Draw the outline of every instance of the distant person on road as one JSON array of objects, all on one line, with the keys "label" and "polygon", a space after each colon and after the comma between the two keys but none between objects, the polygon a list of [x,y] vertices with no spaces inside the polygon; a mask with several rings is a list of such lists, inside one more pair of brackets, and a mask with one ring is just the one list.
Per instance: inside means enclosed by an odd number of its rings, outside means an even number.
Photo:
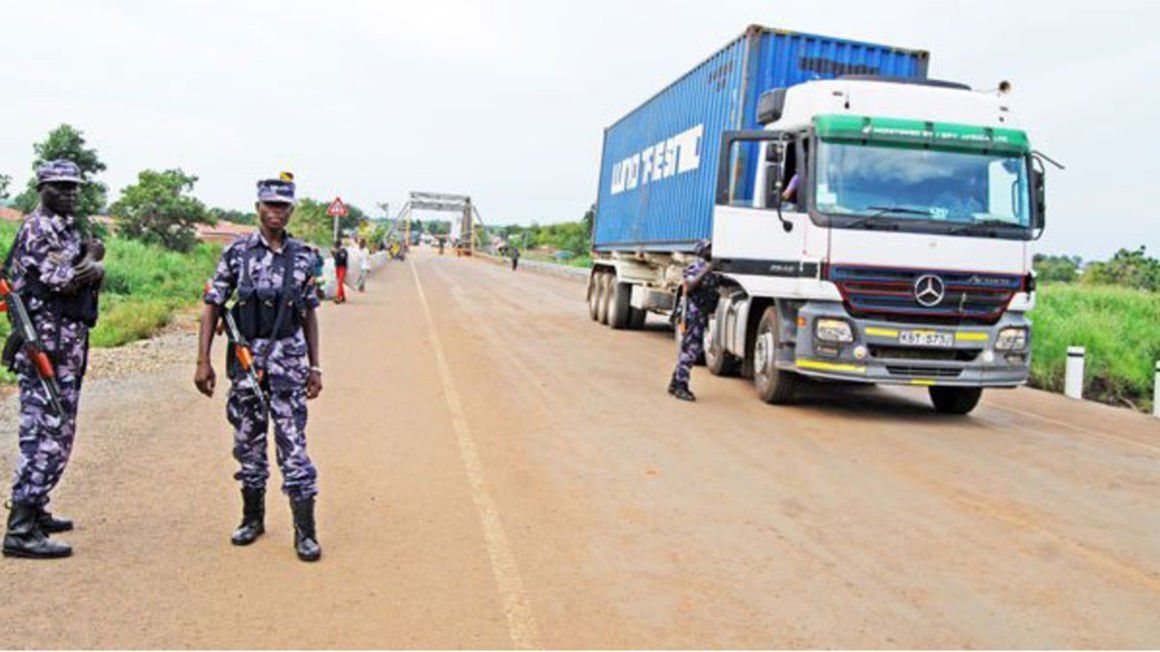
[{"label": "distant person on road", "polygon": [[344,287],[346,278],[348,262],[348,253],[343,245],[341,241],[336,241],[332,253],[334,261],[336,278],[336,290],[335,303],[340,304],[346,301],[345,291]]},{"label": "distant person on road", "polygon": [[681,400],[694,401],[695,397],[688,387],[691,369],[703,352],[703,336],[709,317],[717,307],[719,278],[713,270],[711,259],[711,243],[707,240],[701,240],[695,245],[694,252],[696,259],[683,271],[683,309],[677,327],[681,335],[678,359],[668,390],[670,394]]},{"label": "distant person on road", "polygon": [[439,255],[443,255],[446,239],[441,237],[438,240],[438,251]]},{"label": "distant person on road", "polygon": [[321,284],[324,272],[324,260],[323,255],[319,247],[312,244],[310,248],[315,257],[313,284],[318,297],[324,299],[324,289]]},{"label": "distant person on road", "polygon": [[359,244],[359,273],[356,284],[358,292],[362,293],[365,292],[365,284],[371,268],[370,263],[370,253],[365,239],[360,239]]},{"label": "distant person on road", "polygon": [[[519,248],[513,246],[511,249],[511,269],[513,272],[517,269],[520,256]],[[533,270],[535,267],[533,265]]]},{"label": "distant person on road", "polygon": [[[320,302],[310,285],[317,257],[301,242],[289,236],[286,230],[294,210],[294,183],[278,179],[258,181],[259,231],[236,239],[223,251],[214,276],[205,294],[200,327],[195,385],[205,396],[213,396],[216,380],[210,357],[216,326],[235,290],[239,297],[229,309],[242,338],[251,346],[252,363],[247,362],[232,342],[228,349],[227,372],[232,382],[227,399],[227,417],[234,430],[233,455],[241,467],[234,477],[241,482],[243,518],[230,540],[236,546],[249,545],[264,533],[265,491],[268,477],[267,430],[273,420],[278,462],[283,476],[282,490],[289,498],[293,517],[295,554],[303,561],[316,561],[321,555],[313,518],[318,474],[306,451],[307,400],[316,398],[322,390],[317,313]],[[251,364],[259,380],[256,387],[242,365]]]},{"label": "distant person on road", "polygon": [[[3,556],[33,558],[57,558],[70,556],[72,549],[67,543],[50,539],[49,535],[74,529],[71,520],[54,517],[47,509],[51,494],[66,468],[72,450],[77,424],[77,411],[88,354],[89,330],[97,321],[99,288],[104,276],[104,244],[99,240],[83,238],[73,217],[83,179],[76,163],[63,159],[46,162],[35,171],[40,204],[21,223],[1,274],[10,284],[13,294],[21,297],[45,357],[40,361],[54,371],[54,384],[42,381],[37,360],[32,357],[18,331],[12,331],[3,349],[3,363],[17,375],[20,394],[19,453],[3,545]],[[10,320],[15,316],[14,300],[8,299]]]}]

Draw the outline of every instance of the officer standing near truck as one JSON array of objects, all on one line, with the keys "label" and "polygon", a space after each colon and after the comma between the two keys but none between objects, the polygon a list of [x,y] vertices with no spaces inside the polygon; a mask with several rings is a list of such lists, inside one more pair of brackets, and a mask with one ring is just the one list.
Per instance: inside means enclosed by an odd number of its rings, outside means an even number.
[{"label": "officer standing near truck", "polygon": [[683,276],[684,280],[683,287],[684,307],[677,327],[681,335],[678,359],[668,390],[670,394],[681,400],[694,401],[695,397],[688,387],[691,368],[703,353],[703,338],[708,319],[717,306],[719,279],[713,268],[711,260],[711,243],[707,240],[701,240],[694,247],[695,260],[686,267]]},{"label": "officer standing near truck", "polygon": [[41,165],[36,172],[40,204],[22,223],[2,270],[15,296],[9,298],[9,311],[21,300],[46,358],[41,361],[52,368],[48,377],[30,358],[29,343],[15,329],[4,347],[4,362],[19,376],[20,400],[19,459],[12,489],[10,512],[2,548],[4,556],[34,558],[57,558],[71,555],[69,544],[49,539],[48,535],[73,529],[72,521],[53,517],[47,510],[49,495],[67,467],[74,440],[81,387],[87,361],[89,330],[97,321],[97,296],[104,273],[104,245],[98,240],[83,240],[72,215],[83,181],[77,164],[67,160],[54,160]]},{"label": "officer standing near truck", "polygon": [[234,477],[242,483],[243,519],[230,540],[236,545],[248,545],[264,533],[265,489],[268,476],[267,429],[272,417],[284,492],[289,496],[293,516],[296,554],[302,561],[315,561],[322,555],[315,532],[314,509],[318,475],[306,451],[307,400],[317,397],[322,389],[316,310],[320,303],[312,288],[316,257],[304,243],[291,237],[286,230],[294,209],[294,183],[279,179],[258,181],[259,231],[237,239],[225,249],[204,298],[195,383],[200,392],[211,397],[216,383],[210,355],[216,324],[235,289],[239,298],[230,309],[244,343],[249,344],[259,381],[257,387],[243,371],[244,357],[235,354],[238,343],[231,342],[228,368],[232,383],[227,402],[227,417],[234,430],[234,456],[241,468]]}]

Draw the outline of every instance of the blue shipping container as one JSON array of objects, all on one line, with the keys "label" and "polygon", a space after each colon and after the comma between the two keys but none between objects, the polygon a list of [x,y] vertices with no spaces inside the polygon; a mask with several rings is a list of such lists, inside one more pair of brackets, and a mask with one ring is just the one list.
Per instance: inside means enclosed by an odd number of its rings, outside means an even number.
[{"label": "blue shipping container", "polygon": [[[698,239],[711,237],[716,173],[722,131],[760,128],[755,118],[758,99],[765,91],[813,80],[857,74],[926,78],[929,55],[925,52],[754,26],[731,43],[605,130],[594,234],[594,248],[601,251],[626,250],[688,250]],[[753,173],[745,168],[745,154],[739,160],[739,196],[752,197]]]}]

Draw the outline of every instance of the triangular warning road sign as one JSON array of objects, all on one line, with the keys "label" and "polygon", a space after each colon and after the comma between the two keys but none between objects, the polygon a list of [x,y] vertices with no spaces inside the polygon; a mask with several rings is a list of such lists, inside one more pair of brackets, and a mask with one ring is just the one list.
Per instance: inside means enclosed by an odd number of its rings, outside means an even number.
[{"label": "triangular warning road sign", "polygon": [[340,198],[336,197],[327,209],[327,215],[333,217],[344,217],[348,215],[348,210]]}]

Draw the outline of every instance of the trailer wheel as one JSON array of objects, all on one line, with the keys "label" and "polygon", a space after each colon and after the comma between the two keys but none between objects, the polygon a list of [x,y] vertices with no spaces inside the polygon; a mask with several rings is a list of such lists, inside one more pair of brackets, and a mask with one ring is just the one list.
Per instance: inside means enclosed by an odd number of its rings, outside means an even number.
[{"label": "trailer wheel", "polygon": [[961,387],[933,386],[928,388],[931,400],[936,411],[943,414],[964,415],[970,413],[980,401],[982,393],[982,388],[976,387]]},{"label": "trailer wheel", "polygon": [[706,367],[713,374],[717,376],[733,376],[737,374],[740,368],[740,359],[725,350],[721,343],[717,328],[718,319],[715,315],[710,320],[705,332],[704,345]]},{"label": "trailer wheel", "polygon": [[628,327],[630,318],[631,283],[617,282],[613,276],[613,281],[610,285],[610,292],[608,321],[611,328],[619,330]]},{"label": "trailer wheel", "polygon": [[754,350],[754,384],[760,398],[767,403],[776,404],[784,404],[792,402],[799,377],[792,372],[778,369],[776,365],[778,346],[778,325],[779,319],[776,306],[769,306],[765,310],[758,326]]},{"label": "trailer wheel", "polygon": [[600,280],[602,277],[602,273],[596,271],[590,278],[587,290],[587,300],[590,317],[593,321],[598,321],[598,303]]},{"label": "trailer wheel", "polygon": [[597,302],[597,320],[602,324],[608,324],[608,317],[609,307],[612,291],[612,285],[615,278],[615,274],[605,272],[600,275]]}]

